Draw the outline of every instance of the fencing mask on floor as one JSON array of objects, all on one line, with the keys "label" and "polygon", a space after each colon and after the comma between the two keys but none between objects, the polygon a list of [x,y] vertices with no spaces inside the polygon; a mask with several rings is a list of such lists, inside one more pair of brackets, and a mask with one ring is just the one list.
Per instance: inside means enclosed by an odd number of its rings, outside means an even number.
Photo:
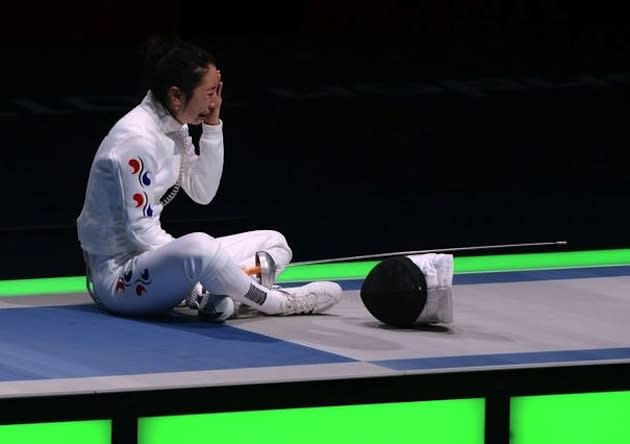
[{"label": "fencing mask on floor", "polygon": [[453,319],[452,288],[453,266],[453,255],[429,253],[419,255],[390,257],[380,262],[368,273],[361,287],[360,294],[363,304],[374,317],[384,323],[398,327],[411,327],[416,324],[443,323],[450,323]]}]

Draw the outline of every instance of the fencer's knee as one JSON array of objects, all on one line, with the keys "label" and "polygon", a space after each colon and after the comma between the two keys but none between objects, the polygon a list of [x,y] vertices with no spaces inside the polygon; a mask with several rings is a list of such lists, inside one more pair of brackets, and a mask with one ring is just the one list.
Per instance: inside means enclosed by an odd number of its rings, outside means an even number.
[{"label": "fencer's knee", "polygon": [[284,249],[288,257],[289,262],[292,258],[292,251],[289,245],[285,236],[281,233],[275,230],[267,230],[267,234],[269,241],[269,246],[279,248]]},{"label": "fencer's knee", "polygon": [[204,257],[213,256],[219,252],[220,244],[214,237],[202,232],[195,232],[186,235],[179,238],[181,248],[185,251],[187,256],[196,257]]}]

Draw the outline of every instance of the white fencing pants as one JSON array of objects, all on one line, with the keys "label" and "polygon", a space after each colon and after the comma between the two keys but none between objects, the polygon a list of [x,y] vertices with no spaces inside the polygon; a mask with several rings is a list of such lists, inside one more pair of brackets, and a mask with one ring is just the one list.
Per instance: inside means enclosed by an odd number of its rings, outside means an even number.
[{"label": "white fencing pants", "polygon": [[280,267],[288,264],[292,257],[292,253],[283,235],[274,230],[257,230],[216,238],[204,233],[191,233],[180,237],[167,244],[141,254],[122,264],[111,258],[92,255],[87,256],[89,275],[93,288],[94,299],[106,310],[116,314],[138,316],[153,315],[167,312],[180,303],[198,282],[211,293],[230,296],[237,302],[244,303],[268,314],[281,313],[284,296],[263,287],[243,272],[243,268],[255,265],[255,251],[266,250]]}]

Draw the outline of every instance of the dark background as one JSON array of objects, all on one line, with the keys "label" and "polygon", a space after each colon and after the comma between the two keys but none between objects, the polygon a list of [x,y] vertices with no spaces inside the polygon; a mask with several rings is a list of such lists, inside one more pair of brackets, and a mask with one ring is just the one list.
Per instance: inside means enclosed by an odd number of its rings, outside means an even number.
[{"label": "dark background", "polygon": [[0,219],[1,279],[81,274],[83,270],[74,224],[82,205],[84,189],[92,156],[111,125],[142,98],[139,80],[141,42],[154,33],[176,33],[211,50],[217,58],[225,81],[223,112],[226,158],[223,180],[217,198],[208,206],[196,206],[182,193],[163,213],[163,224],[175,235],[198,229],[218,236],[251,229],[272,228],[284,232],[293,246],[296,261],[393,251],[528,242],[567,240],[569,250],[630,247],[626,107],[630,82],[628,24],[576,24],[577,14],[563,2],[460,2],[296,2],[283,6],[270,3],[245,5],[160,1],[117,2],[94,1],[82,8],[45,4],[11,5],[0,21],[2,59],[0,103],[2,215]]}]

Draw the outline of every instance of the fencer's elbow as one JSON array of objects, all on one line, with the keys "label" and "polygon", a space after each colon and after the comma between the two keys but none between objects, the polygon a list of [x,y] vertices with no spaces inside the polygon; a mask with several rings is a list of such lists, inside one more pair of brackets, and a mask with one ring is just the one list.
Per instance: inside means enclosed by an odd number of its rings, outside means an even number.
[{"label": "fencer's elbow", "polygon": [[204,188],[200,187],[195,189],[189,194],[192,200],[196,203],[202,205],[208,205],[215,197],[218,191],[218,186],[216,187],[208,188]]},{"label": "fencer's elbow", "polygon": [[216,193],[212,194],[211,194],[203,196],[197,196],[193,197],[193,201],[201,205],[207,205],[211,203],[214,198],[216,194]]}]

